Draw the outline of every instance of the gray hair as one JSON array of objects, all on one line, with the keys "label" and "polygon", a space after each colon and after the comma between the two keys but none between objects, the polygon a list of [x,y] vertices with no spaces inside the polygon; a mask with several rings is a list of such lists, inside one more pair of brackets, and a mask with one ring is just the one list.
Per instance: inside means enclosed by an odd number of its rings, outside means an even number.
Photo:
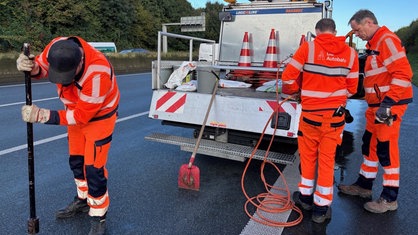
[{"label": "gray hair", "polygon": [[369,10],[365,9],[360,9],[362,10],[357,11],[350,19],[348,23],[349,25],[350,23],[350,22],[354,21],[358,24],[360,24],[364,19],[368,18],[372,20],[374,24],[378,24],[377,18],[375,17],[374,13]]}]

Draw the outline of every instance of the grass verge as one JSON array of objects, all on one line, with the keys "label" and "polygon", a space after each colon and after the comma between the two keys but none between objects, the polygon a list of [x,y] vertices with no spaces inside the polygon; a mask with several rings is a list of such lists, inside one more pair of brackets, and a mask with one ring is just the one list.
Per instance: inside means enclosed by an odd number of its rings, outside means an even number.
[{"label": "grass verge", "polygon": [[409,61],[413,71],[414,75],[412,79],[412,83],[416,86],[418,86],[418,52],[416,53],[408,53],[407,58],[408,56]]}]

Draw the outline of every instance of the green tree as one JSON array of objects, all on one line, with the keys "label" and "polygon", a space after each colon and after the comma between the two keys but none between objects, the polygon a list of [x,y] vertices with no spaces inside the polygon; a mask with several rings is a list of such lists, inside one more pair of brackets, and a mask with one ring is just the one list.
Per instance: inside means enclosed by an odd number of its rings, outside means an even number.
[{"label": "green tree", "polygon": [[[30,42],[34,51],[41,51],[46,44],[56,36],[80,36],[89,41],[114,41],[119,49],[139,47],[155,50],[157,46],[157,32],[161,30],[163,23],[179,23],[181,18],[185,16],[199,16],[204,9],[193,9],[187,0],[91,0],[87,1],[65,0],[40,0],[36,1],[24,0],[19,1],[7,0],[0,0],[0,51],[19,51],[23,42]],[[217,13],[223,5],[206,3],[206,32],[192,32],[182,33],[180,26],[170,26],[169,32],[217,40],[219,36],[219,23]],[[188,41],[181,40],[174,40],[169,42],[172,50],[188,50]]]},{"label": "green tree", "polygon": [[395,32],[402,41],[407,51],[411,51],[418,52],[418,20],[414,20],[409,26],[400,28],[400,29]]},{"label": "green tree", "polygon": [[213,4],[208,2],[206,5],[206,26],[205,37],[209,39],[218,41],[219,37],[220,27],[219,13],[222,10],[223,6],[222,4],[216,3]]}]

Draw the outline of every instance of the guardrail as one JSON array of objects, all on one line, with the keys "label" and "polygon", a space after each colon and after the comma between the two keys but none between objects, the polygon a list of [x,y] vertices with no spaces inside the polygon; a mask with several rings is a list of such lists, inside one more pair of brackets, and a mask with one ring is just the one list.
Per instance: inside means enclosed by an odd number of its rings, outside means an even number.
[{"label": "guardrail", "polygon": [[[157,84],[156,82],[157,87],[160,87],[160,80],[161,60],[161,59],[162,36],[182,39],[189,40],[189,61],[192,61],[193,47],[193,42],[195,41],[208,43],[213,44],[217,43],[216,42],[215,40],[212,40],[194,37],[183,35],[170,33],[159,31],[158,34],[158,41],[157,62],[157,66],[156,70]],[[211,64],[214,65],[214,59]]]}]

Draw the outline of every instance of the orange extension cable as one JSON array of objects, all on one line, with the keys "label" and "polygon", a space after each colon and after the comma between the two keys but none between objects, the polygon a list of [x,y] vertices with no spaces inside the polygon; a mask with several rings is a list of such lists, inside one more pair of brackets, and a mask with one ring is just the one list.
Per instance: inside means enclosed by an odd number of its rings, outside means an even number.
[{"label": "orange extension cable", "polygon": [[[278,105],[276,109],[269,118],[257,143],[243,171],[241,182],[242,191],[247,199],[244,205],[245,212],[254,221],[264,225],[276,227],[289,227],[297,225],[303,220],[303,212],[297,207],[294,204],[290,199],[290,192],[285,177],[277,166],[272,162],[267,160],[268,154],[274,139],[275,134],[277,129],[277,125],[275,125],[274,131],[270,142],[265,154],[263,162],[260,168],[260,175],[266,191],[265,193],[261,193],[255,196],[251,197],[248,195],[245,189],[245,177],[246,173],[255,153],[257,150],[265,133],[267,127],[272,119],[274,114],[278,113],[279,107],[291,97],[290,96],[280,102],[279,103],[278,85],[279,71],[283,60],[278,66],[278,70],[276,74],[276,98]],[[266,164],[270,164],[278,172],[279,176],[283,181],[285,188],[281,188],[270,184],[265,180],[264,171]],[[262,213],[282,213],[290,210],[294,210],[299,214],[298,218],[292,221],[276,221],[268,218]],[[256,208],[255,212],[258,216],[258,218],[252,215],[249,211],[250,204]],[[276,122],[279,120],[276,117]],[[272,192],[273,189],[277,192]]]}]

